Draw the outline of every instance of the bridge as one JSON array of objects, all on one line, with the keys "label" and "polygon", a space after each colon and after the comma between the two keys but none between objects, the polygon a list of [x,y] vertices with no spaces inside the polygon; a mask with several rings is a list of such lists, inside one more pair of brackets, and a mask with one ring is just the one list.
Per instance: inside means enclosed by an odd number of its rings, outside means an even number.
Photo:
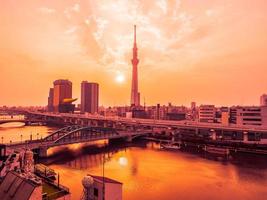
[{"label": "bridge", "polygon": [[157,134],[178,135],[183,137],[200,138],[210,138],[215,141],[220,140],[243,143],[254,144],[258,144],[267,145],[267,127],[261,126],[254,126],[248,125],[240,126],[232,124],[226,125],[221,124],[217,123],[203,123],[191,121],[181,121],[165,120],[143,119],[134,118],[116,117],[106,117],[98,115],[80,114],[54,113],[40,112],[28,112],[27,117],[29,119],[45,120],[47,124],[70,125],[76,125],[102,127],[110,127],[130,131],[134,131],[137,129],[146,129],[151,130],[151,134]]},{"label": "bridge", "polygon": [[100,140],[106,140],[123,139],[127,141],[131,141],[134,138],[146,135],[151,131],[145,130],[137,130],[133,132],[106,127],[94,127],[90,126],[72,125],[73,126],[68,126],[60,129],[56,131],[44,138],[35,140],[29,140],[20,142],[5,144],[5,155],[9,155],[11,153],[15,151],[20,151],[24,149],[38,150],[40,157],[46,157],[47,149],[63,145],[67,145],[77,143],[83,143],[95,141]]},{"label": "bridge", "polygon": [[0,119],[0,125],[2,124],[15,122],[24,123],[26,125],[28,125],[38,123],[45,123],[45,121],[41,120],[30,119],[16,118],[4,118]]},{"label": "bridge", "polygon": [[5,108],[0,108],[0,116],[13,115],[23,115],[27,113],[27,111],[23,109],[13,108],[7,108],[3,109]]},{"label": "bridge", "polygon": [[57,131],[42,140],[28,141],[20,143],[6,144],[7,150],[19,149],[23,147],[34,149],[39,149],[44,156],[46,151],[46,150],[51,147],[69,144],[86,142],[105,139],[111,140],[114,139],[123,138],[129,141],[134,137],[136,137],[148,134],[155,136],[164,134],[172,137],[185,138],[189,137],[194,138],[201,138],[210,139],[214,141],[227,141],[237,143],[267,145],[267,127],[257,126],[250,126],[224,125],[216,123],[203,123],[188,121],[155,120],[151,119],[124,118],[120,117],[106,117],[98,115],[78,114],[55,113],[39,112],[34,112],[28,111],[26,115],[25,119],[31,121],[42,121],[48,124],[54,124],[64,126],[66,127]]}]

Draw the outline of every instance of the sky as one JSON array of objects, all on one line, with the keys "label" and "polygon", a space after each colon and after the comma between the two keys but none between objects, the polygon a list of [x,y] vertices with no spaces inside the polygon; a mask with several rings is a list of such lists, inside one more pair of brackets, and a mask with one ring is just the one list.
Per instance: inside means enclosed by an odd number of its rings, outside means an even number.
[{"label": "sky", "polygon": [[133,25],[137,24],[137,42],[139,57],[139,88],[141,95],[141,103],[145,100],[147,105],[162,104],[189,105],[192,100],[198,104],[233,105],[258,105],[260,95],[267,92],[267,0],[223,0],[128,0],[66,0],[62,1],[56,0],[9,0],[0,2],[0,105],[46,105],[49,88],[53,86],[53,81],[57,79],[70,79],[73,84],[73,97],[80,99],[80,85],[83,80],[100,83],[100,105],[110,106],[130,104],[131,72],[132,68],[131,61],[133,42]]}]

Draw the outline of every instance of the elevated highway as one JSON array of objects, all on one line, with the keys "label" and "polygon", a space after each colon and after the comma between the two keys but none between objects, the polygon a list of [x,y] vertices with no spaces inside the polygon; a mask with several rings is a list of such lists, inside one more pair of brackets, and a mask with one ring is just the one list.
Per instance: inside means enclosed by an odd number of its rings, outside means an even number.
[{"label": "elevated highway", "polygon": [[97,115],[56,113],[34,112],[28,111],[25,117],[25,120],[32,121],[38,121],[65,126],[42,140],[27,141],[19,143],[6,144],[6,151],[18,150],[22,148],[39,149],[41,154],[45,155],[48,148],[63,145],[87,142],[105,139],[109,140],[122,138],[129,141],[133,138],[150,134],[152,136],[165,134],[170,136],[179,138],[183,137],[202,138],[209,139],[215,141],[227,141],[241,143],[267,145],[267,127],[257,126],[242,126],[230,125],[226,126],[221,124],[213,123],[203,123],[188,121],[176,121],[164,120],[142,119],[133,118],[111,117],[106,117]]},{"label": "elevated highway", "polygon": [[156,120],[150,119],[125,118],[119,117],[106,117],[98,115],[78,114],[54,113],[28,112],[28,118],[31,118],[39,120],[43,120],[49,123],[59,124],[64,125],[78,125],[89,126],[110,127],[129,131],[133,131],[137,129],[148,129],[152,130],[152,133],[158,133],[167,132],[173,134],[179,134],[204,137],[209,136],[214,140],[221,139],[230,140],[234,140],[239,142],[250,143],[254,143],[267,144],[267,127],[259,126],[239,126],[231,124],[229,125],[224,125],[217,123],[204,123],[189,121]]}]

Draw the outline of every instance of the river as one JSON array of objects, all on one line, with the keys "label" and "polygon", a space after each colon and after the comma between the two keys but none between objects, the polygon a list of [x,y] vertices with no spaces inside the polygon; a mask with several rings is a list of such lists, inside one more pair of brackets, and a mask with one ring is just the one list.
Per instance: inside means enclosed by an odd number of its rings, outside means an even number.
[{"label": "river", "polygon": [[[154,199],[165,200],[205,200],[210,199],[227,200],[231,199],[238,200],[267,200],[267,164],[266,157],[249,157],[245,156],[227,161],[221,159],[209,158],[196,154],[178,151],[171,151],[161,150],[158,144],[150,142],[144,142],[140,141],[129,144],[106,145],[106,141],[101,141],[96,143],[78,144],[55,148],[48,150],[49,158],[41,161],[57,171],[60,175],[60,183],[70,188],[72,195],[72,199],[77,200],[81,197],[82,189],[81,180],[87,174],[102,175],[103,157],[105,157],[105,175],[123,183],[123,199],[128,200],[150,200]],[[6,142],[21,141],[21,134],[23,139],[29,139],[31,134],[34,138],[47,136],[56,127],[38,126],[23,126],[16,123],[6,125],[0,125],[0,136]]]}]

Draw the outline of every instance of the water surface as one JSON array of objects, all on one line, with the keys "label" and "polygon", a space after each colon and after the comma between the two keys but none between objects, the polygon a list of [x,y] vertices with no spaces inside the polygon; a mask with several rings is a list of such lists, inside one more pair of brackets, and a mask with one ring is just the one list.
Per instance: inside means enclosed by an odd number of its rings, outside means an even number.
[{"label": "water surface", "polygon": [[[225,161],[221,159],[214,160],[206,158],[200,155],[178,151],[174,152],[159,149],[159,145],[154,143],[137,142],[129,145],[115,145],[105,146],[105,141],[101,141],[97,143],[85,144],[78,144],[55,148],[49,150],[49,158],[42,161],[60,173],[60,182],[70,188],[72,195],[72,199],[80,199],[82,191],[81,179],[87,174],[102,175],[103,159],[105,156],[105,175],[123,183],[123,198],[127,200],[150,200],[154,199],[185,200],[205,200],[210,199],[227,200],[231,199],[240,200],[266,200],[267,196],[267,168],[266,157],[255,158],[253,157],[247,157],[236,158],[230,161]],[[32,133],[38,133],[44,136],[52,129],[44,126],[26,127],[0,129],[0,136],[3,135],[7,138],[15,140],[20,140],[20,133],[27,137]]]}]

